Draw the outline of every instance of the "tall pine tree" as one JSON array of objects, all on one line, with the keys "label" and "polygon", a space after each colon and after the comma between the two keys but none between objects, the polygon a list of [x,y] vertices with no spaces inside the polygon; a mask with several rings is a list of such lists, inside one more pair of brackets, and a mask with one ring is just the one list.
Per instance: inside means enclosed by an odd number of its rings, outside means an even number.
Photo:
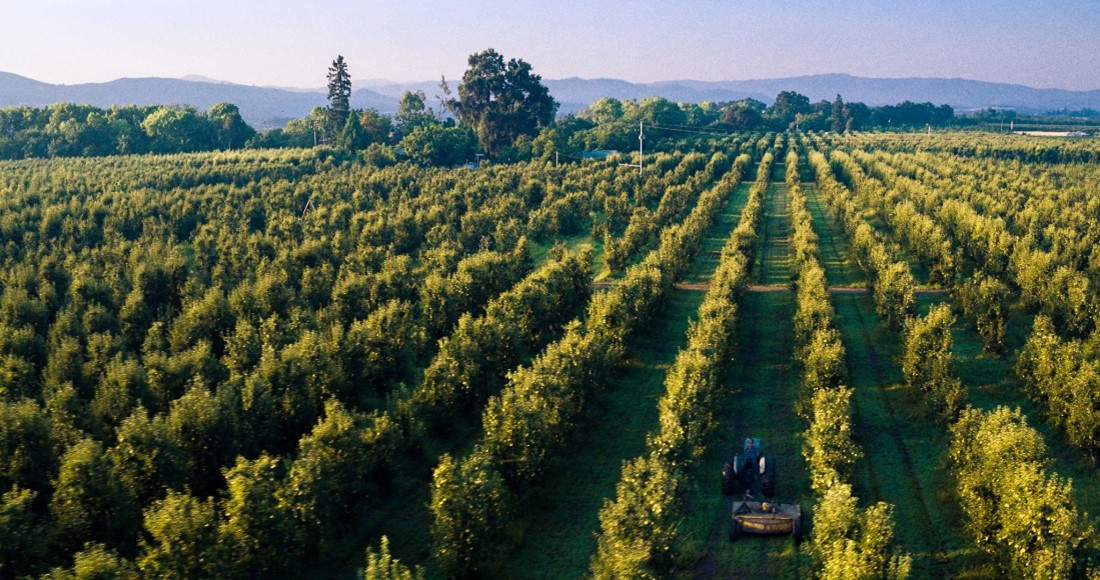
[{"label": "tall pine tree", "polygon": [[343,55],[339,55],[328,70],[328,98],[330,103],[328,111],[328,134],[337,135],[345,126],[350,112],[351,80]]},{"label": "tall pine tree", "polygon": [[832,131],[838,133],[842,133],[846,131],[848,118],[847,109],[842,99],[841,95],[837,94],[836,98],[833,104],[831,112],[832,126]]}]

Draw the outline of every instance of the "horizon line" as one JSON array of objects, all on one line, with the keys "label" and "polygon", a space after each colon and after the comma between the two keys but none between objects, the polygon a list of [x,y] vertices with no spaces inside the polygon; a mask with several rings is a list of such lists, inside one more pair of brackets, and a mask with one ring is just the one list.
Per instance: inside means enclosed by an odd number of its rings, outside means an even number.
[{"label": "horizon line", "polygon": [[[1072,93],[1087,93],[1100,91],[1100,87],[1093,89],[1072,89],[1061,87],[1038,87],[1025,84],[982,80],[964,77],[918,76],[886,77],[863,76],[841,72],[813,73],[779,77],[739,79],[705,80],[686,78],[677,78],[654,81],[635,81],[614,77],[591,77],[573,76],[556,78],[542,77],[543,81],[566,81],[571,80],[594,81],[614,81],[643,86],[688,82],[713,84],[734,83],[770,82],[819,77],[844,77],[852,79],[878,81],[902,81],[911,80],[934,81],[960,81],[1029,89],[1034,90],[1054,90]],[[325,86],[306,87],[302,86],[264,84],[251,84],[210,77],[197,73],[189,73],[180,77],[166,76],[122,76],[104,81],[93,81],[73,83],[58,83],[45,81],[19,73],[8,71],[0,71],[2,73],[20,77],[27,80],[47,85],[69,87],[87,85],[102,85],[124,80],[175,80],[187,82],[294,91],[325,91]],[[362,80],[370,83],[366,88],[373,86],[413,85],[429,83],[438,84],[440,81],[428,80],[397,81],[383,78],[368,78]],[[459,81],[461,77],[455,77],[447,83]]]}]

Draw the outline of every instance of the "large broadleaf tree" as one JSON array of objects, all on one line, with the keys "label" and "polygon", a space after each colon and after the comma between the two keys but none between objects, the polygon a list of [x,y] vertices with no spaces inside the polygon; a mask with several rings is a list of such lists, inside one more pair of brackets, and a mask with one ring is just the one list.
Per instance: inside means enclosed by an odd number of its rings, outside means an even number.
[{"label": "large broadleaf tree", "polygon": [[520,135],[535,135],[541,127],[549,125],[554,119],[558,104],[541,81],[541,76],[532,73],[532,67],[523,60],[511,59],[506,62],[503,56],[492,48],[469,57],[467,70],[458,89],[457,98],[445,97],[444,104],[461,122],[474,130],[483,149],[492,157],[498,156],[502,149],[512,145]]}]

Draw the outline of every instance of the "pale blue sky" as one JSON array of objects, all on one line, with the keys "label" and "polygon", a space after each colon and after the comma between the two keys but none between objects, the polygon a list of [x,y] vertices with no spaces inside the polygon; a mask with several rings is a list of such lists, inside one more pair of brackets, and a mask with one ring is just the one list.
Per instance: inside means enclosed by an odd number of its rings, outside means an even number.
[{"label": "pale blue sky", "polygon": [[381,1],[365,0],[4,0],[0,18],[0,70],[54,83],[102,82],[121,77],[202,75],[246,84],[305,87],[323,87],[327,67],[338,53],[346,57],[353,80],[373,78],[413,81],[461,77],[469,54],[492,47],[506,56],[525,59],[544,78],[610,77],[639,82],[682,79],[735,80],[836,72],[875,77],[953,77],[1080,90],[1100,89],[1100,3],[1095,0],[1000,1],[930,0],[918,2],[871,1],[607,0]]}]

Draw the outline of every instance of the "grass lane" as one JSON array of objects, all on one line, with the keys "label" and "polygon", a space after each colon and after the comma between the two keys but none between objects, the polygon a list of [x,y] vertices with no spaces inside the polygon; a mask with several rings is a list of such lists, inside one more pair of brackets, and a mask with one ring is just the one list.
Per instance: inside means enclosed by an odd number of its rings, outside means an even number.
[{"label": "grass lane", "polygon": [[[840,250],[838,238],[843,236],[835,222],[829,218],[824,202],[818,194],[816,184],[812,183],[802,183],[801,188],[805,195],[807,208],[811,213],[815,233],[819,235],[819,261],[824,269],[828,286],[833,287],[867,287],[866,276],[851,257],[850,252]],[[827,232],[830,236],[828,240],[823,237]]]},{"label": "grass lane", "polygon": [[[739,220],[741,212],[748,199],[748,193],[753,181],[741,181],[732,194],[726,209],[719,217],[716,225],[703,240],[699,254],[682,278],[681,282],[685,284],[704,284],[709,283],[712,275],[719,263],[722,249]],[[746,170],[745,174],[749,175],[756,170],[754,166]]]},{"label": "grass lane", "polygon": [[575,578],[583,575],[596,548],[595,530],[599,530],[598,513],[605,497],[613,497],[623,461],[645,452],[645,435],[656,425],[658,399],[663,392],[665,374],[678,352],[685,344],[688,321],[697,310],[705,293],[673,289],[665,309],[630,346],[630,357],[619,375],[603,394],[592,401],[585,428],[575,439],[568,456],[558,459],[523,507],[517,523],[523,531],[523,540],[508,558],[500,574],[508,578]]},{"label": "grass lane", "polygon": [[[791,282],[789,244],[789,237],[791,233],[789,199],[785,182],[774,182],[769,186],[765,200],[759,240],[755,255],[757,259],[755,277],[755,284],[763,286],[778,286],[789,287]],[[785,164],[776,162],[772,167],[772,176],[785,176]]]},{"label": "grass lane", "polygon": [[[797,547],[791,537],[747,536],[732,544],[727,541],[728,517],[733,500],[720,495],[720,471],[722,462],[740,447],[742,439],[750,436],[762,438],[765,452],[776,460],[777,474],[776,501],[799,501],[805,510],[812,504],[808,475],[801,453],[801,424],[794,407],[798,391],[798,380],[792,364],[794,298],[792,292],[747,292],[741,300],[736,359],[723,377],[728,393],[719,412],[719,426],[704,460],[693,475],[698,488],[687,497],[688,519],[685,523],[685,544],[701,557],[693,571],[683,573],[684,577],[728,577],[799,578],[802,565]],[[790,231],[789,200],[785,183],[772,183],[766,193],[753,275],[755,285],[786,285],[789,281],[787,242]],[[783,166],[779,165],[772,170],[782,174]]]}]

